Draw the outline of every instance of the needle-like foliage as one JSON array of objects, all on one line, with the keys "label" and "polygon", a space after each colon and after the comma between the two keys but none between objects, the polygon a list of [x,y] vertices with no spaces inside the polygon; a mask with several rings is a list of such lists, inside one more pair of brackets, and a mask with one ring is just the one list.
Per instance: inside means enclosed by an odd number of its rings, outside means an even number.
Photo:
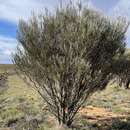
[{"label": "needle-like foliage", "polygon": [[32,82],[34,87],[38,92],[47,104],[49,109],[54,115],[58,120],[60,124],[64,124],[70,127],[72,123],[76,114],[81,107],[88,98],[90,96],[96,91],[104,89],[107,85],[112,79],[120,79],[120,83],[125,83],[129,76],[129,72],[130,62],[129,58],[125,56],[125,34],[128,27],[128,23],[123,19],[112,20],[93,10],[87,8],[83,9],[78,9],[72,5],[64,8],[58,8],[55,13],[51,14],[47,12],[46,14],[39,17],[34,17],[28,22],[20,21],[19,26],[18,35],[18,39],[19,45],[16,52],[13,57],[13,60],[19,72],[27,78]]}]

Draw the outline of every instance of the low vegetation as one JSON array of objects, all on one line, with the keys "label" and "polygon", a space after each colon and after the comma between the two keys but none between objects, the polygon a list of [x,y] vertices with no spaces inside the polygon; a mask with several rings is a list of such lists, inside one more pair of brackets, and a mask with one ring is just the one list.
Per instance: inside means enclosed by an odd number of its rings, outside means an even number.
[{"label": "low vegetation", "polygon": [[[29,128],[32,130],[59,130],[57,123],[55,119],[48,111],[47,107],[46,106],[42,101],[40,96],[29,86],[25,84],[23,80],[19,78],[16,74],[13,74],[8,76],[8,88],[4,91],[5,92],[0,94],[0,99],[4,101],[0,104],[0,128],[3,130],[10,130],[14,129],[19,130],[24,130],[22,129],[28,130]],[[130,118],[130,101],[129,103],[130,95],[130,90],[127,90],[123,88],[119,88],[116,83],[112,85],[109,85],[106,89],[100,92],[96,92],[88,101],[79,111],[75,121],[73,127],[77,127],[73,130],[98,130],[96,129],[103,130],[129,130]]]}]

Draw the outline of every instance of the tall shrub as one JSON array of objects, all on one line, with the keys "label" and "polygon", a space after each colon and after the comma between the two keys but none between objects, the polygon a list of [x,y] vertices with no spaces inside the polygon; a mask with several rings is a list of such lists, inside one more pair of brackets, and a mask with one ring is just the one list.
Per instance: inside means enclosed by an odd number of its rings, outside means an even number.
[{"label": "tall shrub", "polygon": [[125,34],[128,27],[128,23],[123,19],[112,20],[109,18],[93,10],[87,8],[78,10],[75,6],[71,5],[64,8],[58,8],[55,13],[51,14],[47,12],[47,13],[38,17],[33,17],[29,22],[21,21],[19,22],[18,39],[19,45],[16,52],[13,57],[13,60],[19,72],[27,78],[33,83],[33,86],[38,92],[47,104],[50,111],[58,120],[60,124],[64,124],[70,127],[73,121],[76,114],[81,107],[88,98],[90,96],[95,92],[103,89],[108,85],[109,81],[116,77],[120,80],[121,83],[125,83],[124,77],[129,77],[129,70],[130,62],[128,58],[124,55],[126,42],[125,39]]}]

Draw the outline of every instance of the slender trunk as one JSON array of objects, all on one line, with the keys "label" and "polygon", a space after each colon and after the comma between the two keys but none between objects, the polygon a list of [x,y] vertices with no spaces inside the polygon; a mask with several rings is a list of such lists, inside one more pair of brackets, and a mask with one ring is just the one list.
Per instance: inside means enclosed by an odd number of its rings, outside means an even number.
[{"label": "slender trunk", "polygon": [[58,123],[60,127],[65,128],[71,128],[71,126],[73,121],[67,120],[66,116],[64,119],[65,120],[61,120],[59,121],[58,119]]},{"label": "slender trunk", "polygon": [[67,124],[60,123],[59,125],[58,123],[57,130],[68,130],[70,127],[67,126]]}]

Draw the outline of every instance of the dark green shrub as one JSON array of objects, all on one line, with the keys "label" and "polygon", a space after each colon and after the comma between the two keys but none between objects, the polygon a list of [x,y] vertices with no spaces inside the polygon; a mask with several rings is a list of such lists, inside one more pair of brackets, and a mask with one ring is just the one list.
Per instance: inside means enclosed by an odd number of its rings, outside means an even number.
[{"label": "dark green shrub", "polygon": [[130,121],[126,121],[116,120],[115,122],[114,120],[110,129],[113,130],[129,130],[130,128]]}]

